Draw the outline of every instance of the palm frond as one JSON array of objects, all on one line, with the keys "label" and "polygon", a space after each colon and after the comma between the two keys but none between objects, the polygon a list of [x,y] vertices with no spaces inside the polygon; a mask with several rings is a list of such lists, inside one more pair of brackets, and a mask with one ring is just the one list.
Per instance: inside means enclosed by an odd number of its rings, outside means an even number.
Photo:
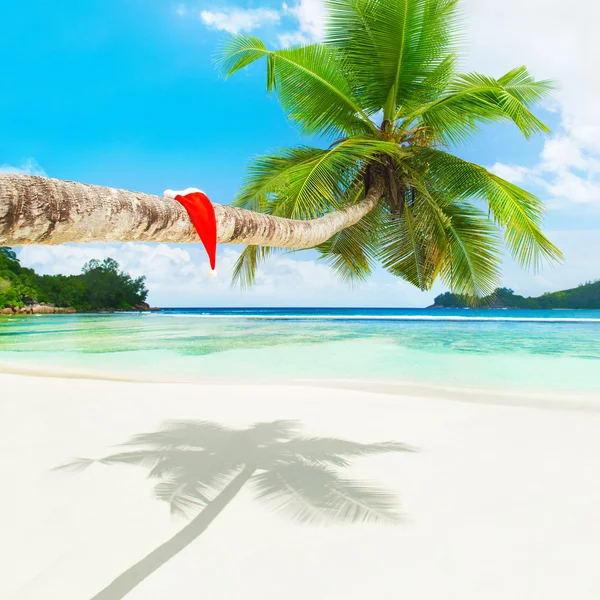
[{"label": "palm frond", "polygon": [[530,107],[550,94],[553,90],[553,84],[548,81],[535,81],[523,66],[497,79],[477,73],[466,74],[455,79],[441,97],[428,104],[424,104],[412,112],[403,115],[407,122],[417,120],[433,130],[441,141],[452,143],[462,142],[478,131],[478,124],[505,121],[512,121],[527,138],[539,133],[548,133],[549,129],[531,112]]},{"label": "palm frond", "polygon": [[257,268],[260,263],[265,261],[273,253],[279,249],[272,247],[266,247],[250,245],[242,251],[233,268],[231,286],[239,286],[241,290],[246,290],[252,287],[255,282]]},{"label": "palm frond", "polygon": [[[369,213],[354,225],[344,229],[316,248],[320,255],[320,259],[330,266],[342,281],[353,283],[366,280],[371,273],[377,262],[377,238],[373,233],[379,229],[382,213],[382,208],[380,204],[376,209]],[[357,180],[356,184],[347,191],[352,204],[359,201],[365,193],[363,181]]]},{"label": "palm frond", "polygon": [[432,203],[430,198],[412,184],[409,189],[410,199],[406,200],[401,214],[389,214],[381,221],[378,256],[384,268],[394,275],[401,278],[422,290],[430,289],[436,278],[444,252],[446,243],[445,222],[436,206]]},{"label": "palm frond", "polygon": [[498,83],[507,91],[527,107],[531,107],[545,99],[556,90],[556,85],[554,81],[550,80],[544,80],[536,81],[529,73],[525,66],[521,66],[513,69],[498,79]]},{"label": "palm frond", "polygon": [[385,107],[386,118],[392,118],[398,105],[402,104],[416,92],[427,79],[430,86],[434,80],[431,76],[452,52],[458,31],[456,0],[388,0],[384,2],[371,0],[328,0],[329,18],[327,29],[327,42],[343,50],[354,73],[354,81],[365,109],[371,113]]},{"label": "palm frond", "polygon": [[523,266],[537,268],[546,260],[560,260],[562,254],[545,236],[540,229],[544,208],[540,200],[532,194],[488,171],[484,168],[439,150],[428,148],[414,148],[414,164],[427,173],[429,184],[433,189],[451,200],[453,204],[471,200],[481,200],[487,204],[497,224],[503,228],[505,242],[513,257]]},{"label": "palm frond", "polygon": [[273,78],[273,87],[285,112],[290,120],[299,126],[302,133],[308,135],[338,136],[374,133],[378,130],[362,109],[360,100],[354,96],[345,57],[337,48],[322,44],[310,45],[276,51],[271,54]]},{"label": "palm frond", "polygon": [[497,229],[489,219],[486,214],[467,203],[462,203],[458,206],[449,205],[443,206],[443,211],[449,218],[447,229],[448,240],[443,264],[440,275],[442,280],[455,293],[467,295],[474,298],[482,298],[491,294],[500,282],[500,268],[502,260],[500,240]]},{"label": "palm frond", "polygon": [[225,43],[218,53],[216,61],[223,74],[228,77],[234,73],[261,58],[268,55],[269,51],[262,40],[256,36],[240,34],[228,37]]},{"label": "palm frond", "polygon": [[373,231],[371,227],[373,218],[365,217],[356,224],[341,231],[325,242],[315,248],[321,254],[320,258],[331,267],[341,281],[351,283],[366,281],[374,268],[377,260],[376,255],[377,251],[376,240],[373,235]]},{"label": "palm frond", "polygon": [[285,191],[289,181],[294,178],[294,173],[307,167],[323,156],[325,150],[306,146],[301,146],[292,148],[284,148],[267,155],[260,155],[253,158],[248,162],[243,186],[234,200],[233,205],[239,207],[260,212],[267,212],[269,201],[275,193]]},{"label": "palm frond", "polygon": [[357,178],[367,164],[379,160],[380,155],[388,155],[399,161],[404,151],[393,142],[366,136],[356,136],[345,139],[330,149],[320,149],[305,147],[284,149],[270,155],[256,157],[249,165],[244,187],[235,201],[236,205],[287,218],[312,219],[320,216],[343,205]]},{"label": "palm frond", "polygon": [[[394,119],[397,120],[406,115],[438,99],[448,87],[450,83],[456,76],[456,68],[457,58],[455,54],[449,54],[432,69],[427,74],[423,76],[418,85],[414,85],[409,96],[404,94],[399,98]],[[411,125],[413,121],[409,119],[406,123],[407,127]]]},{"label": "palm frond", "polygon": [[219,62],[224,74],[228,76],[263,56],[267,56],[267,89],[276,93],[285,112],[290,120],[299,126],[302,133],[310,135],[317,134],[325,136],[376,132],[376,127],[362,109],[349,80],[350,75],[343,53],[331,46],[318,44],[269,51],[261,40],[255,36],[239,35],[232,36],[222,51]]},{"label": "palm frond", "polygon": [[308,465],[299,462],[276,467],[253,477],[251,481],[257,489],[257,498],[275,511],[280,512],[301,523],[344,522],[350,523],[365,522],[398,522],[399,516],[396,510],[396,501],[394,495],[367,483],[349,480],[338,476],[333,470],[321,465]]}]

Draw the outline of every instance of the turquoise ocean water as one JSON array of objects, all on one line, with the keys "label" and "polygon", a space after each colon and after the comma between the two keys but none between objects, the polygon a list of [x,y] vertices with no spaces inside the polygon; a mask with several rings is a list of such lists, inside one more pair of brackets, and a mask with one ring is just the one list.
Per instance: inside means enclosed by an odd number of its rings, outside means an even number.
[{"label": "turquoise ocean water", "polygon": [[451,309],[172,309],[157,313],[79,314],[0,318],[0,371],[57,372],[66,374],[168,381],[296,381],[317,380],[370,381],[437,386],[484,388],[523,391],[581,392],[600,396],[600,311],[550,311]]}]

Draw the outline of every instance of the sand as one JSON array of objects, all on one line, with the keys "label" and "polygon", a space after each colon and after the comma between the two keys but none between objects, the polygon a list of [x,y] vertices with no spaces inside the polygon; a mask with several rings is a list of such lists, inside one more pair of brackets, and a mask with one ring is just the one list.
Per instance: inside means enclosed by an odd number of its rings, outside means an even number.
[{"label": "sand", "polygon": [[298,419],[309,436],[337,436],[360,442],[395,440],[414,446],[418,452],[381,455],[357,460],[347,472],[353,477],[368,479],[396,493],[404,522],[397,525],[367,524],[306,525],[293,522],[256,501],[250,489],[244,489],[201,537],[127,595],[130,600],[338,599],[481,600],[595,600],[600,597],[600,434],[600,404],[582,409],[522,405],[450,398],[304,386],[160,384],[0,375],[0,470],[3,479],[0,500],[1,560],[0,597],[9,600],[83,600],[91,598],[114,578],[186,524],[170,515],[167,505],[156,500],[144,470],[133,467],[96,465],[81,473],[51,471],[76,456],[99,457],[116,450],[112,447],[136,433],[155,430],[167,419],[211,420],[242,427],[261,420]]}]

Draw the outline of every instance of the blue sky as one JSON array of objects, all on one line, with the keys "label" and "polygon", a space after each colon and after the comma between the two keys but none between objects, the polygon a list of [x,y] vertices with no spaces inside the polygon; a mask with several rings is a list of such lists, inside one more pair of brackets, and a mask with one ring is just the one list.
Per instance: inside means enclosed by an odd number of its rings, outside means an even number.
[{"label": "blue sky", "polygon": [[[284,118],[275,100],[266,95],[264,65],[257,65],[225,82],[216,71],[212,59],[228,31],[254,31],[274,46],[296,41],[320,39],[324,10],[320,1],[231,3],[107,0],[49,2],[37,0],[5,6],[0,24],[0,68],[3,84],[0,99],[0,169],[43,173],[53,177],[161,194],[165,188],[200,187],[216,202],[229,203],[241,183],[247,158],[275,147],[299,143],[301,139]],[[503,27],[515,36],[515,24],[491,13],[483,0],[464,0],[465,12],[475,41],[466,64],[495,75],[526,61],[538,77],[566,75],[558,98],[539,113],[553,129],[553,138],[526,141],[508,125],[489,128],[457,153],[494,169],[544,197],[550,208],[545,227],[566,253],[566,265],[536,275],[524,274],[507,261],[505,283],[526,294],[535,294],[600,277],[600,261],[588,251],[600,228],[600,185],[597,181],[599,149],[594,146],[595,111],[576,105],[572,91],[574,75],[528,34],[520,46],[506,42]],[[341,285],[311,252],[278,257],[265,267],[256,290],[244,295],[229,288],[227,271],[240,248],[220,248],[218,281],[206,280],[206,260],[201,247],[139,246],[113,244],[108,246],[44,248],[25,248],[21,252],[22,261],[46,272],[77,271],[86,258],[111,254],[129,271],[148,274],[152,302],[164,305],[302,304],[307,305],[425,305],[443,287],[425,295],[381,272],[369,283],[354,289]],[[559,14],[545,28],[557,27],[555,40],[569,42],[575,60],[591,49],[577,47]]]}]

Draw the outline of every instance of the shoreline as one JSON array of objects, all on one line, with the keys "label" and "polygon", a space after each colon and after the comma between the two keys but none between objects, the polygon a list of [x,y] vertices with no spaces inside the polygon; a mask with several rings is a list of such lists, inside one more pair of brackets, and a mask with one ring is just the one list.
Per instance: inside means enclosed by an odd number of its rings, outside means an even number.
[{"label": "shoreline", "polygon": [[213,379],[153,378],[125,374],[76,369],[64,369],[31,365],[23,366],[0,360],[0,376],[11,376],[42,379],[76,380],[136,384],[238,387],[275,386],[289,386],[295,388],[313,388],[330,389],[393,396],[409,396],[417,398],[433,398],[473,404],[513,407],[520,407],[600,413],[600,398],[596,393],[576,391],[552,392],[541,390],[521,390],[422,383],[411,381],[309,378],[303,379],[231,379],[217,378]]}]

